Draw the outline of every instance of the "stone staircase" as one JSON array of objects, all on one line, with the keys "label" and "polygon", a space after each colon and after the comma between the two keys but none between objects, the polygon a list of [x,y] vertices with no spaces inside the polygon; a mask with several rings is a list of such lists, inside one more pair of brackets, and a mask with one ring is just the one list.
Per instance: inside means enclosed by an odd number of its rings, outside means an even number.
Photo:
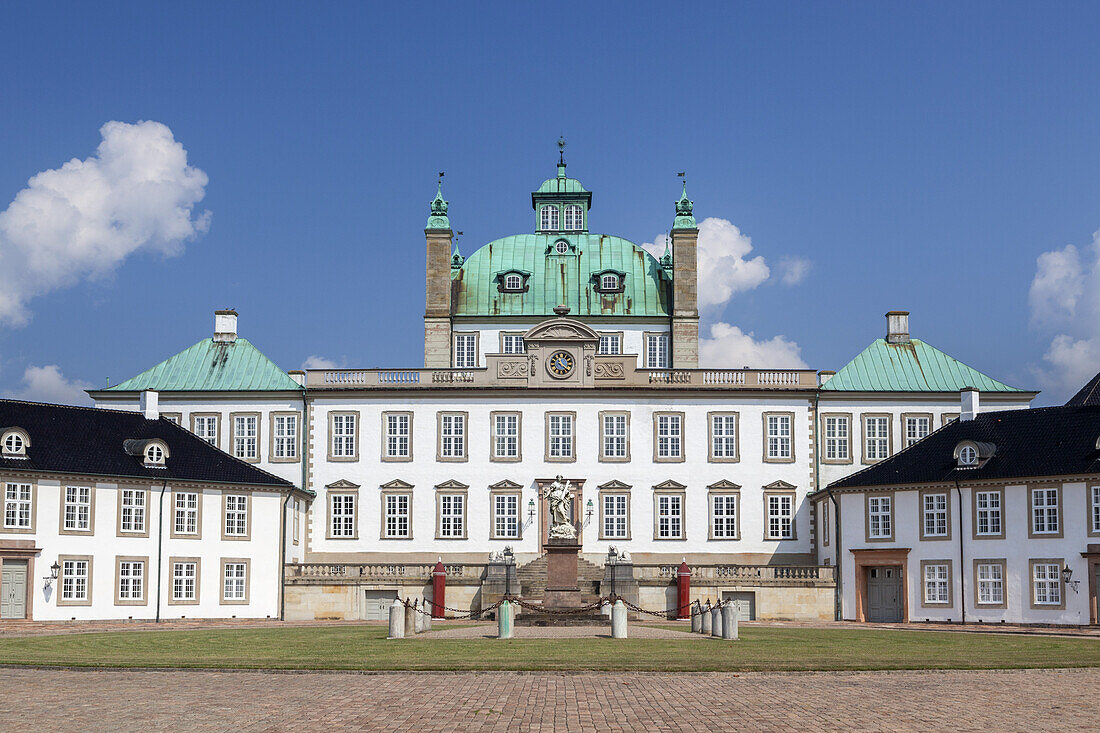
[{"label": "stone staircase", "polygon": [[[543,598],[547,582],[547,557],[545,554],[517,569],[516,577],[521,587],[521,597],[526,600],[538,601]],[[594,600],[599,597],[600,584],[604,576],[603,568],[578,557],[578,586],[583,598]]]}]

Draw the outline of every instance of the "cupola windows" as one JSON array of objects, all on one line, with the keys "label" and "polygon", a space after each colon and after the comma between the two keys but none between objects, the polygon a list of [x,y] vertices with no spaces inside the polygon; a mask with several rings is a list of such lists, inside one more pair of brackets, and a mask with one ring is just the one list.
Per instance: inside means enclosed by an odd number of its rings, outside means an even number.
[{"label": "cupola windows", "polygon": [[581,206],[576,204],[568,204],[564,210],[564,229],[568,231],[580,231],[584,229],[583,222],[583,210]]},{"label": "cupola windows", "polygon": [[559,230],[559,211],[557,207],[549,205],[544,205],[540,210],[540,229],[543,231],[555,231]]},{"label": "cupola windows", "polygon": [[9,429],[0,436],[0,456],[7,458],[26,458],[26,449],[29,444],[29,440],[26,435],[22,430],[14,429]]}]

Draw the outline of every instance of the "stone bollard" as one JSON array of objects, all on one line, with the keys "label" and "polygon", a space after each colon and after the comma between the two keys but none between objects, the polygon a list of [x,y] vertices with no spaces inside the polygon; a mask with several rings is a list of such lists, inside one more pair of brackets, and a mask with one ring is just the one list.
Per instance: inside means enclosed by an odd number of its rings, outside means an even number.
[{"label": "stone bollard", "polygon": [[498,631],[498,639],[509,639],[513,638],[513,625],[512,604],[508,601],[503,601],[497,609]]},{"label": "stone bollard", "polygon": [[611,610],[611,622],[612,638],[621,639],[625,639],[628,635],[627,612],[626,606],[621,600],[617,600]]},{"label": "stone bollard", "polygon": [[720,638],[723,632],[722,611],[723,604],[719,602],[711,609],[711,636]]},{"label": "stone bollard", "polygon": [[432,627],[432,623],[433,617],[429,608],[426,600],[424,609],[426,612],[423,619],[422,626],[422,631],[431,631]]},{"label": "stone bollard", "polygon": [[417,613],[411,602],[407,602],[405,606],[404,617],[404,636],[407,638],[413,638],[416,633],[416,617]]},{"label": "stone bollard", "polygon": [[739,610],[733,603],[725,605],[722,609],[722,638],[728,640],[738,640],[739,636]]},{"label": "stone bollard", "polygon": [[711,608],[709,600],[708,600],[705,606],[701,610],[701,633],[705,635],[710,635],[712,630],[712,623]]},{"label": "stone bollard", "polygon": [[413,609],[415,613],[414,621],[415,631],[417,633],[422,633],[424,630],[424,623],[425,615],[421,612],[420,601],[418,600],[413,602]]},{"label": "stone bollard", "polygon": [[696,600],[691,606],[691,631],[694,633],[700,633],[702,629],[702,609],[701,604]]},{"label": "stone bollard", "polygon": [[404,607],[399,599],[395,599],[389,610],[389,624],[388,639],[400,639],[404,638]]}]

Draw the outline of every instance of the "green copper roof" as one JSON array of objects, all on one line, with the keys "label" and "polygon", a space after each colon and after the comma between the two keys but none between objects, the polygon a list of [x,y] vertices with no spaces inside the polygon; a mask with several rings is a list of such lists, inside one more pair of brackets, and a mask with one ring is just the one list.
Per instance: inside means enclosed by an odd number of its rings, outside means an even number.
[{"label": "green copper roof", "polygon": [[132,378],[108,388],[104,391],[139,391],[148,389],[161,391],[301,391],[301,387],[246,339],[238,338],[232,343],[215,342],[207,338]]},{"label": "green copper roof", "polygon": [[888,343],[880,337],[822,386],[822,391],[953,392],[971,386],[983,392],[1018,392],[1022,390],[997,381],[917,339],[911,339],[909,343]]},{"label": "green copper roof", "polygon": [[[669,317],[671,309],[670,276],[648,252],[628,240],[615,236],[583,233],[579,234],[527,234],[510,236],[490,242],[466,258],[461,267],[452,271],[453,287],[452,310],[456,316],[553,316],[553,308],[560,304],[570,306],[570,316],[642,316]],[[596,290],[596,275],[604,271],[625,272],[623,293],[601,293]],[[525,292],[501,292],[500,278],[509,271],[528,273]],[[569,254],[557,255],[554,245],[559,241],[568,242]]]},{"label": "green copper roof", "polygon": [[555,194],[560,193],[564,194],[587,193],[587,191],[578,179],[565,177],[564,170],[564,165],[559,166],[559,177],[546,179],[537,189],[536,194],[551,193]]},{"label": "green copper roof", "polygon": [[441,187],[443,182],[440,180],[438,184],[437,194],[430,205],[430,214],[426,223],[426,229],[450,229],[449,219],[447,215],[448,207],[448,202],[443,199]]}]

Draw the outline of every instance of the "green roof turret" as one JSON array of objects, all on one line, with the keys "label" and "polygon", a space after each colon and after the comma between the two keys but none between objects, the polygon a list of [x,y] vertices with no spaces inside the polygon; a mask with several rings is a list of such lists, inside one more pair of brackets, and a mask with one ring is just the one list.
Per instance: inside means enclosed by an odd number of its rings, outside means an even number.
[{"label": "green roof turret", "polygon": [[697,227],[696,221],[693,215],[693,202],[687,198],[686,189],[686,181],[684,181],[681,198],[676,202],[676,214],[673,227],[675,229],[693,229]]},{"label": "green roof turret", "polygon": [[663,269],[670,272],[673,268],[673,261],[670,246],[671,241],[666,235],[666,247],[663,255],[660,260],[660,264]]},{"label": "green roof turret", "polygon": [[465,261],[465,258],[460,253],[458,245],[456,243],[453,254],[451,258],[451,269],[456,270],[461,268]]},{"label": "green roof turret", "polygon": [[536,213],[536,232],[541,233],[568,232],[588,232],[587,212],[591,207],[592,194],[583,187],[579,180],[567,177],[564,156],[565,140],[558,138],[559,156],[556,177],[546,179],[532,195],[532,205]]},{"label": "green roof turret", "polygon": [[438,185],[437,194],[430,204],[431,211],[426,224],[426,229],[436,229],[441,230],[450,229],[449,219],[447,215],[448,207],[448,202],[443,199],[442,192],[442,174],[440,174],[440,179]]}]

